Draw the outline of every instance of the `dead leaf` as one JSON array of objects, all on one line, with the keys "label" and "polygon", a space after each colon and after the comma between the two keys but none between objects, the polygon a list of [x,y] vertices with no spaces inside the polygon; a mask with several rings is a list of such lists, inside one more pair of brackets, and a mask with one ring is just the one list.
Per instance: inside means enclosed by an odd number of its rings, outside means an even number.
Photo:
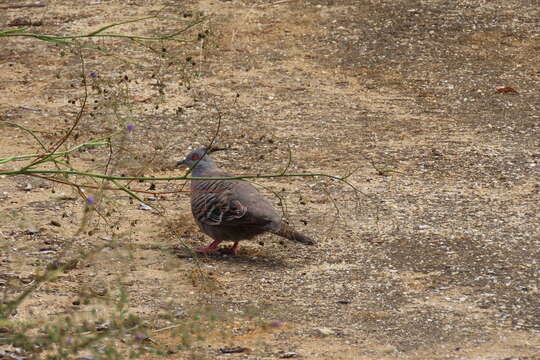
[{"label": "dead leaf", "polygon": [[499,93],[513,93],[517,94],[518,93],[514,88],[510,87],[497,87],[496,90]]}]

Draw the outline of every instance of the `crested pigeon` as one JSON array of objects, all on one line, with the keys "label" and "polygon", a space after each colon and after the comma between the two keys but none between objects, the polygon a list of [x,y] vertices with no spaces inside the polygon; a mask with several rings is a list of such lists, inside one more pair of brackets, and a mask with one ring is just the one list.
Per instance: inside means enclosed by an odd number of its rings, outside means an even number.
[{"label": "crested pigeon", "polygon": [[[213,242],[205,248],[198,248],[197,251],[205,254],[217,251],[220,243],[224,241],[233,241],[234,245],[223,250],[232,254],[236,253],[239,241],[252,238],[267,231],[293,241],[308,245],[314,245],[315,241],[291,228],[281,217],[266,198],[250,183],[242,180],[191,180],[191,207],[193,216],[201,231],[212,238]],[[206,148],[200,148],[189,153],[184,160],[178,162],[176,166],[185,165],[191,169],[191,176],[208,178],[231,177],[226,173],[220,170],[208,154],[211,151]]]}]

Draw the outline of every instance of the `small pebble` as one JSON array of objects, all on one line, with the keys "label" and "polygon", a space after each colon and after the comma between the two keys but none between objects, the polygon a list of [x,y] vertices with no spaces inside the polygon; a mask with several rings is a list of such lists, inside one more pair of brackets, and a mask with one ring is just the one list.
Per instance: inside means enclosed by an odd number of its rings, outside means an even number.
[{"label": "small pebble", "polygon": [[152,210],[152,207],[149,206],[145,204],[141,203],[140,205],[139,203],[138,209],[148,211],[148,210]]},{"label": "small pebble", "polygon": [[298,357],[298,354],[294,352],[287,352],[283,353],[280,357],[281,358],[294,358]]},{"label": "small pebble", "polygon": [[248,350],[247,348],[239,347],[229,347],[225,348],[220,348],[219,351],[224,354],[242,353]]},{"label": "small pebble", "polygon": [[319,327],[321,328],[315,328],[315,330],[317,333],[319,335],[324,337],[334,335],[335,333],[332,329],[324,327]]}]

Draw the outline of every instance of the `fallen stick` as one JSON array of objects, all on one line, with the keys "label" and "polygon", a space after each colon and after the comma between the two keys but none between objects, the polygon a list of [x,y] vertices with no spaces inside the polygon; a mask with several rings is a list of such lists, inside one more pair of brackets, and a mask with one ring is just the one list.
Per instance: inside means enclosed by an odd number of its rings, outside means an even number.
[{"label": "fallen stick", "polygon": [[37,2],[33,3],[26,3],[14,4],[0,5],[0,9],[18,8],[33,7],[44,7],[48,4],[41,2]]},{"label": "fallen stick", "polygon": [[292,1],[295,1],[293,0],[279,0],[281,1],[272,2],[274,3],[264,4],[259,5],[257,6],[261,8],[273,6],[284,3]]}]

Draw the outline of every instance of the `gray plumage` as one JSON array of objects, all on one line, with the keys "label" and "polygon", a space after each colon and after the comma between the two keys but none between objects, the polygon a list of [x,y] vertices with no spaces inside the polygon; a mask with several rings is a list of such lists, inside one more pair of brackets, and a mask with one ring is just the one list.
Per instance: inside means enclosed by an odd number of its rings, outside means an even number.
[{"label": "gray plumage", "polygon": [[[240,180],[191,180],[191,205],[192,213],[201,231],[211,237],[214,241],[208,248],[197,249],[202,252],[212,252],[216,250],[219,243],[223,241],[233,241],[235,245],[228,250],[234,254],[239,241],[252,238],[265,232],[270,232],[293,241],[309,245],[314,245],[315,241],[291,228],[281,217],[266,198],[258,192],[256,188],[248,182]],[[220,170],[208,155],[205,147],[193,151],[187,155],[185,159],[177,164],[186,165],[192,169],[192,177],[230,177],[230,175]]]}]

